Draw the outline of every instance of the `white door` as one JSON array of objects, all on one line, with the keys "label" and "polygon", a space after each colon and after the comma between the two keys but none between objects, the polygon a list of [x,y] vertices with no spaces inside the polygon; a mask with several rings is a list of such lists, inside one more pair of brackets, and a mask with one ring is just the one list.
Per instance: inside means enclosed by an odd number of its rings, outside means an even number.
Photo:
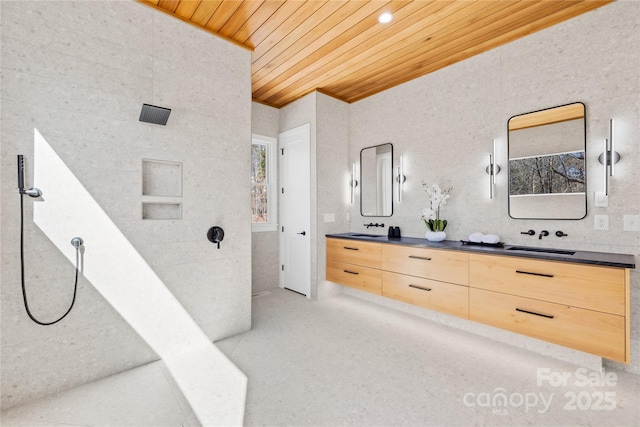
[{"label": "white door", "polygon": [[306,124],[291,130],[281,133],[279,137],[280,161],[280,247],[281,275],[280,286],[310,297],[310,169],[310,125]]}]

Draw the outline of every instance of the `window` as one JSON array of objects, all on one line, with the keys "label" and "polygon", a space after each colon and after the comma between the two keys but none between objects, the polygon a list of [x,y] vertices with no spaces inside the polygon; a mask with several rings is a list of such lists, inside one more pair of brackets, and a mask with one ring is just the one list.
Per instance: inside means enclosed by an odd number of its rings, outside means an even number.
[{"label": "window", "polygon": [[277,147],[276,146],[276,139],[268,137],[252,134],[251,161],[251,177],[252,181],[251,192],[252,226],[252,231],[277,231],[277,225],[276,156]]}]

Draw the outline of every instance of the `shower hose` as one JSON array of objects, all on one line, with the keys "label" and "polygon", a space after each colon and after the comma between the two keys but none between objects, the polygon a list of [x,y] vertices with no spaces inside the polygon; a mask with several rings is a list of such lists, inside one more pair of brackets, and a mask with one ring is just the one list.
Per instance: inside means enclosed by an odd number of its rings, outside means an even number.
[{"label": "shower hose", "polygon": [[75,279],[73,297],[71,304],[66,312],[62,316],[55,320],[50,322],[43,322],[37,319],[31,312],[29,307],[26,293],[24,271],[25,271],[24,262],[24,208],[23,204],[24,194],[21,194],[20,203],[20,250],[21,272],[21,282],[24,305],[27,313],[30,319],[37,324],[46,326],[55,324],[59,322],[67,316],[73,307],[76,299],[79,270],[79,255],[80,247],[76,246],[76,256]]}]

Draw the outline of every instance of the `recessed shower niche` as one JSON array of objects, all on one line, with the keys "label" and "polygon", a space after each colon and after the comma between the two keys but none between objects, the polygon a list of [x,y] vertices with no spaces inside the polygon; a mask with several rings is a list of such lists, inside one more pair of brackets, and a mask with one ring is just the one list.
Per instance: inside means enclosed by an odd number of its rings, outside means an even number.
[{"label": "recessed shower niche", "polygon": [[160,160],[142,159],[142,219],[181,219],[182,215],[182,163]]}]

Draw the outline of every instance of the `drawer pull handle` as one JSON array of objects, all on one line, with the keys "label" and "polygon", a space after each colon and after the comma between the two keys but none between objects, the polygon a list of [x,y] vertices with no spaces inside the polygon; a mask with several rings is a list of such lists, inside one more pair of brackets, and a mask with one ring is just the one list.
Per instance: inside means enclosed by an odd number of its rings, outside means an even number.
[{"label": "drawer pull handle", "polygon": [[428,261],[432,259],[429,257],[423,257],[411,255],[409,255],[409,258],[415,259],[424,260]]},{"label": "drawer pull handle", "polygon": [[359,248],[349,247],[345,246],[344,249],[349,250],[357,250],[355,251],[359,250]]},{"label": "drawer pull handle", "polygon": [[534,315],[551,319],[555,318],[554,317],[553,315],[548,315],[525,310],[518,308],[514,309],[519,312],[521,312]]},{"label": "drawer pull handle", "polygon": [[433,289],[429,288],[423,287],[417,285],[409,284],[408,286],[412,288],[413,288],[426,291],[430,291]]},{"label": "drawer pull handle", "polygon": [[347,270],[343,270],[344,272],[350,274],[357,275],[360,273],[356,272],[355,272]]},{"label": "drawer pull handle", "polygon": [[525,274],[539,276],[552,278],[555,276],[552,274],[539,273],[516,270],[516,273],[523,274]]}]

